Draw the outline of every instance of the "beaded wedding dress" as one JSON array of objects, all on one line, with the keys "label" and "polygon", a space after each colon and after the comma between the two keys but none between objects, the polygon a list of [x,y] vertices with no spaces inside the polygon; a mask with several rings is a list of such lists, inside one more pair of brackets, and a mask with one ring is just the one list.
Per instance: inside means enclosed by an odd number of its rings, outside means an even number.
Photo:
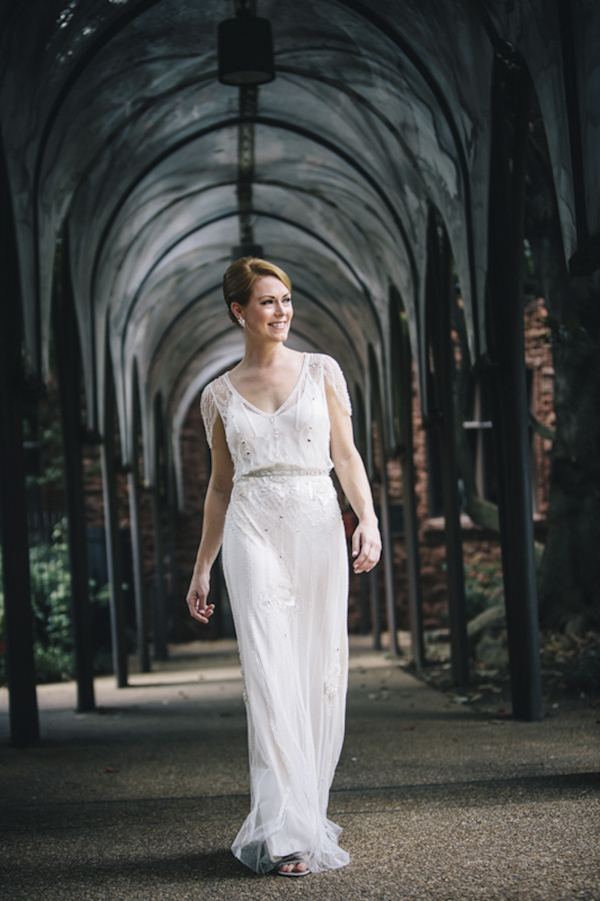
[{"label": "beaded wedding dress", "polygon": [[235,623],[245,685],[252,808],[231,849],[242,862],[260,874],[272,870],[277,859],[291,853],[302,853],[312,873],[348,864],[349,855],[338,846],[339,827],[327,819],[328,795],[343,741],[347,676],[347,610],[348,564],[345,538],[336,492],[330,477],[330,426],[325,387],[330,384],[341,404],[350,412],[349,394],[339,365],[329,356],[305,353],[301,376],[291,396],[271,415],[253,406],[236,391],[226,373],[208,385],[202,394],[201,407],[209,444],[217,414],[221,417],[234,466],[234,484],[226,518],[223,545],[224,571]]}]

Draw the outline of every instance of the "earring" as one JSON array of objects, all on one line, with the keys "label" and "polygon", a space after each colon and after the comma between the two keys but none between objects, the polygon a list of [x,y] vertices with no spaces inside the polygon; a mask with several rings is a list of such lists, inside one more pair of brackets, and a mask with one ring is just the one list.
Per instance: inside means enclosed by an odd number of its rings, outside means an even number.
[{"label": "earring", "polygon": [[240,317],[239,317],[237,321],[241,328],[245,328],[246,326],[246,324],[244,318]]}]

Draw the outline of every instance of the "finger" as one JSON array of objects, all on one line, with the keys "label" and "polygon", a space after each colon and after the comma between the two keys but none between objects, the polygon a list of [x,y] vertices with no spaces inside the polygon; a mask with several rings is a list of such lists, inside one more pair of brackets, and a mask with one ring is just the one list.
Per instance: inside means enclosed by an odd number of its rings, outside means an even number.
[{"label": "finger", "polygon": [[190,615],[198,621],[206,623],[214,611],[214,604],[206,605],[198,598],[188,603]]},{"label": "finger", "polygon": [[209,622],[209,614],[207,614],[196,612],[191,612],[191,616],[197,621],[205,624]]},{"label": "finger", "polygon": [[363,551],[359,556],[354,562],[353,567],[355,573],[359,573],[363,572],[368,571],[369,567],[368,557]]},{"label": "finger", "polygon": [[361,546],[361,540],[362,536],[359,526],[354,532],[352,536],[352,555],[355,559],[359,555]]},{"label": "finger", "polygon": [[369,540],[362,545],[361,552],[354,562],[353,567],[355,572],[368,572],[375,566],[379,559],[379,545]]}]

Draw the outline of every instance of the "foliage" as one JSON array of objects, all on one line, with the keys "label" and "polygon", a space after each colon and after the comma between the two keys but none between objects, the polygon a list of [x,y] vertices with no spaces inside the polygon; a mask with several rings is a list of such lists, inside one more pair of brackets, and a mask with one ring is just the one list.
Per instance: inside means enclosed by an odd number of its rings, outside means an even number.
[{"label": "foliage", "polygon": [[[28,490],[36,487],[41,488],[48,486],[62,486],[64,477],[62,449],[62,439],[59,421],[51,421],[46,425],[42,427],[40,446],[40,461],[35,472],[28,471],[26,477],[26,483]],[[36,443],[30,421],[25,417],[23,424],[25,441]]]},{"label": "foliage", "polygon": [[577,317],[571,317],[564,322],[559,320],[556,316],[549,315],[544,318],[544,325],[549,328],[549,340],[556,345],[587,345],[590,339],[587,329],[582,325]]},{"label": "foliage", "polygon": [[[54,528],[51,544],[40,543],[30,548],[31,598],[34,622],[34,653],[37,681],[41,683],[59,681],[73,678],[75,674],[73,637],[70,612],[71,580],[69,566],[66,519],[64,519]],[[109,598],[109,585],[99,587],[90,580],[90,596],[93,620],[106,616]],[[110,649],[98,644],[94,649],[94,668],[96,672],[106,672],[110,667]],[[4,599],[2,590],[0,561],[0,645],[4,645]],[[102,630],[94,629],[94,635],[101,634]]]},{"label": "foliage", "polygon": [[[499,561],[491,560],[480,554],[475,554],[472,558],[464,564],[464,575],[467,619],[471,620],[484,611],[492,607],[504,604],[503,578],[501,565]],[[447,565],[444,560],[441,564],[442,570],[447,571]]]},{"label": "foliage", "polygon": [[572,633],[552,633],[543,635],[541,646],[541,659],[545,682],[555,684],[560,688],[575,692],[582,692],[595,695],[600,693],[600,633],[589,632],[583,635],[576,635]]},{"label": "foliage", "polygon": [[486,559],[481,555],[475,555],[465,566],[465,586],[467,617],[470,620],[488,608],[499,605],[504,604],[503,576],[500,562]]}]

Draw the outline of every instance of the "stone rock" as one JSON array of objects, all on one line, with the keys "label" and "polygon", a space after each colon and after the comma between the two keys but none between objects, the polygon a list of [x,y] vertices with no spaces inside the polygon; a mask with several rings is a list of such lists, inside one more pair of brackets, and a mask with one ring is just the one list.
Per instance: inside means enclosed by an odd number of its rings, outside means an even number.
[{"label": "stone rock", "polygon": [[504,635],[496,636],[486,630],[478,642],[475,649],[475,656],[477,661],[483,664],[488,668],[499,669],[505,669],[508,665],[509,660],[505,637]]},{"label": "stone rock", "polygon": [[489,608],[476,616],[467,625],[468,638],[472,639],[485,630],[489,629],[493,626],[504,628],[505,622],[505,608],[503,603]]}]

